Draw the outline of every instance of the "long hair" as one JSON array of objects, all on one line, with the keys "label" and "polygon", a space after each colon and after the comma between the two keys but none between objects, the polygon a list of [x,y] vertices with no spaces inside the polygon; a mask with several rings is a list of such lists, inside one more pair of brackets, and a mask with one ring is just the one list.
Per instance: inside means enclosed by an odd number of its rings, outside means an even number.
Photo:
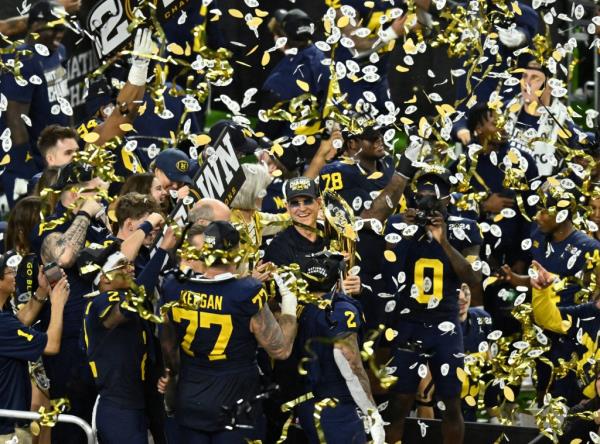
[{"label": "long hair", "polygon": [[11,250],[15,250],[21,255],[31,252],[31,245],[29,239],[29,235],[35,227],[40,222],[41,218],[40,214],[42,206],[42,201],[40,197],[36,196],[28,196],[18,201],[10,213],[8,221],[5,242],[5,251]]},{"label": "long hair", "polygon": [[245,181],[230,205],[231,209],[254,210],[258,209],[256,200],[265,196],[266,194],[266,189],[273,179],[269,174],[267,169],[264,165],[258,164],[241,164],[246,177]]}]

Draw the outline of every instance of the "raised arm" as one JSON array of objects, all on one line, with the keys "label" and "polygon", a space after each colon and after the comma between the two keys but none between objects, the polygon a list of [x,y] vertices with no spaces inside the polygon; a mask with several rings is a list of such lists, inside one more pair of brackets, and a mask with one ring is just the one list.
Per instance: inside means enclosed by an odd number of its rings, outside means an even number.
[{"label": "raised arm", "polygon": [[97,126],[93,131],[97,133],[100,137],[93,143],[101,145],[115,137],[122,137],[126,132],[121,125],[133,122],[138,115],[138,111],[143,99],[148,71],[149,59],[144,57],[151,55],[152,49],[152,35],[150,29],[139,29],[136,35],[133,50],[134,53],[143,57],[133,56],[132,66],[129,72],[128,79],[116,98],[117,105],[112,113],[104,123]]},{"label": "raised arm", "polygon": [[68,268],[72,267],[79,252],[84,246],[87,231],[92,217],[95,217],[102,207],[99,203],[92,199],[87,199],[82,206],[80,211],[86,214],[80,214],[75,217],[68,230],[63,233],[55,232],[48,235],[44,240],[42,244],[40,253],[43,263],[55,262],[63,268]]}]

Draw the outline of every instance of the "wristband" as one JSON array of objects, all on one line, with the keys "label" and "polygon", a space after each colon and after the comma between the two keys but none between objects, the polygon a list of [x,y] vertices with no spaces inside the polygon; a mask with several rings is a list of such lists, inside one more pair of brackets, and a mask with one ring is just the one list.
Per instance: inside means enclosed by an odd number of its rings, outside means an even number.
[{"label": "wristband", "polygon": [[45,297],[47,298],[42,299],[37,296],[35,291],[34,293],[33,291],[31,298],[32,296],[32,299],[41,304],[43,304],[48,301],[48,296]]},{"label": "wristband", "polygon": [[381,31],[379,35],[381,40],[383,43],[387,43],[398,38],[399,37],[392,27],[393,26],[390,26],[384,30]]},{"label": "wristband", "polygon": [[86,218],[91,222],[92,218],[88,213],[82,210],[81,210],[76,213],[75,217],[82,216]]},{"label": "wristband", "polygon": [[137,229],[142,230],[145,234],[147,236],[152,232],[154,228],[151,222],[148,221],[144,221],[143,223],[139,225]]}]

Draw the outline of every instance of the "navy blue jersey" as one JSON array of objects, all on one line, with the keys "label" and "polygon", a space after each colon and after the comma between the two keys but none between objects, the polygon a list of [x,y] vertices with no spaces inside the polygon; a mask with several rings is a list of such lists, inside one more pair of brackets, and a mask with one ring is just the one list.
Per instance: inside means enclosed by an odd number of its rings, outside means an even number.
[{"label": "navy blue jersey", "polygon": [[[533,229],[531,235],[532,244],[531,251],[532,259],[537,261],[550,272],[557,275],[561,278],[572,276],[581,271],[586,269],[589,260],[586,256],[592,256],[595,250],[600,250],[600,242],[590,237],[583,232],[578,230],[573,231],[567,238],[560,242],[553,242],[541,232],[536,224]],[[581,290],[580,286],[574,282],[569,282],[566,288],[558,293],[560,299],[559,306],[569,306],[580,302],[575,300],[576,293]]]},{"label": "navy blue jersey", "polygon": [[465,353],[478,353],[480,344],[487,341],[488,334],[492,332],[492,319],[491,315],[481,308],[469,308],[468,311],[467,318],[461,324],[464,348]]},{"label": "navy blue jersey", "polygon": [[266,187],[266,194],[262,201],[261,212],[276,214],[279,213],[285,213],[287,210],[283,188],[284,181],[279,178],[274,178],[272,182]]},{"label": "navy blue jersey", "polygon": [[372,201],[389,182],[393,175],[395,170],[393,158],[389,156],[382,158],[378,163],[378,171],[370,175],[365,171],[352,159],[345,159],[333,162],[323,167],[320,173],[319,180],[319,186],[322,191],[327,190],[336,192],[341,195],[353,209],[355,214],[359,214],[364,209],[370,208]]},{"label": "navy blue jersey", "polygon": [[129,320],[111,329],[107,329],[103,324],[115,306],[120,306],[126,295],[126,291],[110,291],[99,294],[86,305],[84,321],[84,339],[88,361],[100,395],[124,408],[141,409],[145,407],[143,382],[146,377],[146,369],[148,353],[148,338],[149,332],[144,328],[142,320],[132,312],[119,308],[121,313]]},{"label": "navy blue jersey", "polygon": [[[65,47],[61,45],[53,52],[47,56],[40,55],[31,44],[24,44],[17,49],[31,51],[31,55],[18,59],[23,63],[21,74],[27,82],[21,86],[17,82],[11,72],[2,76],[0,83],[0,90],[8,100],[23,103],[28,103],[30,107],[29,117],[31,121],[31,126],[27,126],[29,137],[30,149],[39,170],[43,169],[43,163],[39,152],[36,147],[37,140],[42,130],[50,124],[69,125],[71,119],[61,109],[58,98],[68,100],[67,73],[65,66],[67,57]],[[22,151],[11,150],[10,170],[17,171],[26,163],[30,161],[26,152]]]},{"label": "navy blue jersey", "polygon": [[[0,408],[4,409],[29,411],[31,404],[31,383],[28,370],[28,361],[36,361],[42,354],[46,346],[47,340],[46,334],[39,332],[24,325],[15,317],[11,311],[0,311]],[[8,434],[13,432],[15,419],[0,418],[0,435]]]},{"label": "navy blue jersey", "polygon": [[310,303],[304,307],[299,323],[297,343],[303,345],[303,355],[309,359],[304,367],[308,372],[307,377],[310,388],[317,399],[329,397],[337,398],[341,402],[354,402],[345,381],[334,359],[333,350],[333,341],[344,337],[352,333],[360,333],[363,322],[363,316],[358,302],[341,293],[334,295],[327,293],[322,299],[334,300],[330,308],[322,309]]},{"label": "navy blue jersey", "polygon": [[[364,73],[360,72],[353,75],[349,73],[339,80],[341,92],[348,94],[347,100],[354,105],[358,99],[363,98],[363,91],[372,91],[376,97],[375,106],[385,113],[384,101],[390,100],[387,74],[389,70],[389,57],[396,44],[395,39],[377,50],[377,59],[372,62],[369,57],[355,58],[356,52],[355,48],[349,49],[342,46],[337,47],[334,53],[334,61],[345,63],[349,60],[358,63],[359,67],[374,66],[376,77],[368,81],[363,78]],[[381,27],[380,20],[385,15],[389,15],[390,10],[396,7],[403,7],[398,2],[382,0],[375,0],[371,2],[366,2],[362,0],[327,0],[327,4],[335,8],[339,8],[345,5],[354,8],[358,15],[356,19],[360,26],[367,28],[371,31],[368,37],[378,38],[377,34]]]},{"label": "navy blue jersey", "polygon": [[[435,240],[429,240],[427,236],[421,237],[418,232],[414,237],[403,236],[403,230],[406,224],[401,223],[401,216],[393,216],[388,220],[386,234],[397,234],[403,238],[394,245],[393,251],[396,257],[394,262],[384,261],[382,268],[383,276],[391,294],[396,294],[397,300],[396,310],[400,318],[428,323],[433,323],[445,320],[456,320],[458,316],[458,293],[461,283],[441,245]],[[447,236],[451,245],[460,252],[470,247],[482,245],[481,233],[475,221],[450,216],[447,220]]]},{"label": "navy blue jersey", "polygon": [[[476,192],[498,193],[514,199],[518,196],[516,191],[506,188],[504,184],[506,165],[511,165],[510,157],[518,156],[519,162],[519,168],[525,170],[525,178],[529,183],[538,176],[537,166],[534,159],[528,153],[521,151],[512,151],[508,144],[505,144],[497,150],[489,153],[480,152],[477,156],[477,164],[475,172],[470,181],[471,189]],[[501,236],[496,238],[491,230],[485,233],[485,243],[492,247],[492,253],[500,263],[506,263],[511,264],[524,256],[521,250],[521,241],[529,236],[529,232],[532,224],[521,215],[519,208],[516,204],[513,209],[516,214],[512,217],[504,217],[499,221],[495,219],[495,214],[484,215],[480,220],[488,223],[497,225],[501,231]],[[531,192],[520,192],[524,203]],[[533,212],[526,214],[531,217]],[[467,166],[471,162],[467,160]],[[461,214],[464,218],[467,214]]]},{"label": "navy blue jersey", "polygon": [[267,294],[260,281],[250,278],[238,279],[231,277],[223,280],[195,279],[182,282],[175,279],[168,280],[163,287],[163,297],[165,301],[179,300],[179,304],[169,309],[167,313],[169,319],[175,325],[180,346],[181,366],[180,377],[194,379],[196,375],[235,373],[247,371],[256,367],[257,342],[250,328],[250,319],[266,304]]}]

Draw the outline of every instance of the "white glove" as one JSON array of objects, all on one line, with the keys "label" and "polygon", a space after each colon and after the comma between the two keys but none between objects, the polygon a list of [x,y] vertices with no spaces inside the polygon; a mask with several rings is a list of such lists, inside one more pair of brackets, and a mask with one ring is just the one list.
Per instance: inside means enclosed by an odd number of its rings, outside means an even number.
[{"label": "white glove", "polygon": [[519,30],[515,28],[502,28],[498,27],[498,33],[500,41],[508,48],[516,48],[521,46],[526,43],[526,36],[524,32]]},{"label": "white glove", "polygon": [[382,418],[379,412],[375,410],[370,416],[370,426],[369,430],[372,440],[374,444],[385,444],[385,436],[384,423]]},{"label": "white glove", "polygon": [[139,57],[142,56],[148,56],[152,55],[152,34],[150,29],[144,28],[146,29],[138,29],[136,33],[133,49],[134,55],[132,59],[132,65],[129,72],[128,79],[129,83],[138,86],[142,86],[146,83],[148,67],[150,59],[145,57]]},{"label": "white glove", "polygon": [[289,315],[296,317],[297,301],[296,295],[291,291],[289,287],[296,279],[292,276],[288,280],[284,282],[282,278],[279,274],[275,273],[274,272],[273,276],[282,298],[281,305],[281,313]]}]

